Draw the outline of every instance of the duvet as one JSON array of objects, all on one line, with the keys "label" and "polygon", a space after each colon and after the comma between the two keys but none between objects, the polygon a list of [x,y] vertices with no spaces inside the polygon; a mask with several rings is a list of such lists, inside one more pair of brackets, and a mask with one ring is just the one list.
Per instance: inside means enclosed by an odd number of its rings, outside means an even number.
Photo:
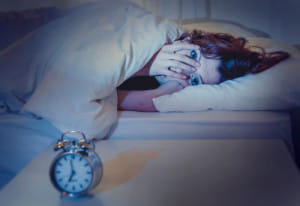
[{"label": "duvet", "polygon": [[19,112],[44,118],[48,120],[61,131],[78,130],[85,132],[88,136],[101,138],[108,134],[117,119],[117,104],[116,87],[138,70],[144,66],[154,53],[158,51],[165,42],[173,41],[181,35],[183,31],[180,27],[162,18],[155,16],[134,4],[124,1],[98,1],[100,2],[86,4],[70,10],[62,17],[36,30],[0,53],[0,67],[1,71],[0,84],[0,101],[2,105],[2,112]]}]

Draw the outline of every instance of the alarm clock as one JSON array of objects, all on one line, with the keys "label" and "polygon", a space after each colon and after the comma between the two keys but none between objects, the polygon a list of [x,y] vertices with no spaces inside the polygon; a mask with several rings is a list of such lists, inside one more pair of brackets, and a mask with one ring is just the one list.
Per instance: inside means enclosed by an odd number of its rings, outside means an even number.
[{"label": "alarm clock", "polygon": [[[61,137],[57,142],[54,149],[55,151],[62,150],[55,158],[52,162],[50,168],[50,178],[53,185],[63,196],[75,197],[87,195],[94,187],[100,183],[103,173],[103,169],[102,162],[100,158],[95,151],[95,145],[93,141],[89,141],[86,137],[83,132],[73,131],[70,131],[63,133]],[[66,134],[76,133],[81,135],[82,139],[75,139],[65,138]]]}]

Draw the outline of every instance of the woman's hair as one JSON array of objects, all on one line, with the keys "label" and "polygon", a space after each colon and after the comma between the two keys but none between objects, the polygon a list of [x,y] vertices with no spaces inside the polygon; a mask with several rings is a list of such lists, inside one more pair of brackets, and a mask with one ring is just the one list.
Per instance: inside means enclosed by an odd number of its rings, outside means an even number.
[{"label": "woman's hair", "polygon": [[[204,57],[212,59],[221,59],[221,64],[219,70],[222,76],[222,81],[232,79],[251,73],[257,73],[261,72],[286,59],[290,57],[289,53],[282,51],[266,52],[263,48],[258,46],[246,47],[247,39],[240,37],[235,37],[229,34],[221,33],[212,33],[204,32],[199,30],[195,30],[189,34],[191,43],[201,46],[201,52]],[[183,38],[187,36],[187,33],[181,37]]]}]

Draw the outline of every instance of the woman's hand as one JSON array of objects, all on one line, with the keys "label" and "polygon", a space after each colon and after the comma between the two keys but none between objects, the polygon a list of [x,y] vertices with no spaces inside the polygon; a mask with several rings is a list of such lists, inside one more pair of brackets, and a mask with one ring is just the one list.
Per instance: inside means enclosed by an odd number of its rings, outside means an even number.
[{"label": "woman's hand", "polygon": [[196,72],[196,67],[200,66],[199,62],[187,56],[176,52],[183,50],[198,50],[200,47],[197,45],[191,44],[185,41],[176,41],[171,44],[164,45],[154,58],[150,66],[149,75],[154,76],[159,75],[163,75],[180,79],[187,79],[186,72]]},{"label": "woman's hand", "polygon": [[160,76],[155,76],[156,79],[159,83],[160,84],[162,85],[168,83],[170,81],[176,81],[184,88],[190,85],[188,79],[180,79],[168,76],[162,75],[158,75]]}]

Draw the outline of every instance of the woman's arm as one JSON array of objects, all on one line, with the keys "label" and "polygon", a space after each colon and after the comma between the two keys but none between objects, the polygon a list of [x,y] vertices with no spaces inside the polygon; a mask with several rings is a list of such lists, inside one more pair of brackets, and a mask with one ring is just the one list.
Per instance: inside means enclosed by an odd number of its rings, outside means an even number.
[{"label": "woman's arm", "polygon": [[144,112],[157,112],[157,111],[152,101],[153,98],[164,95],[174,93],[184,88],[176,81],[169,81],[156,89],[140,91],[132,91],[118,90],[118,109],[121,110],[139,111]]},{"label": "woman's arm", "polygon": [[152,102],[152,98],[156,97],[155,96],[155,90],[134,91],[132,91],[118,90],[118,110],[122,110],[139,111],[151,112],[155,112],[157,111]]}]

